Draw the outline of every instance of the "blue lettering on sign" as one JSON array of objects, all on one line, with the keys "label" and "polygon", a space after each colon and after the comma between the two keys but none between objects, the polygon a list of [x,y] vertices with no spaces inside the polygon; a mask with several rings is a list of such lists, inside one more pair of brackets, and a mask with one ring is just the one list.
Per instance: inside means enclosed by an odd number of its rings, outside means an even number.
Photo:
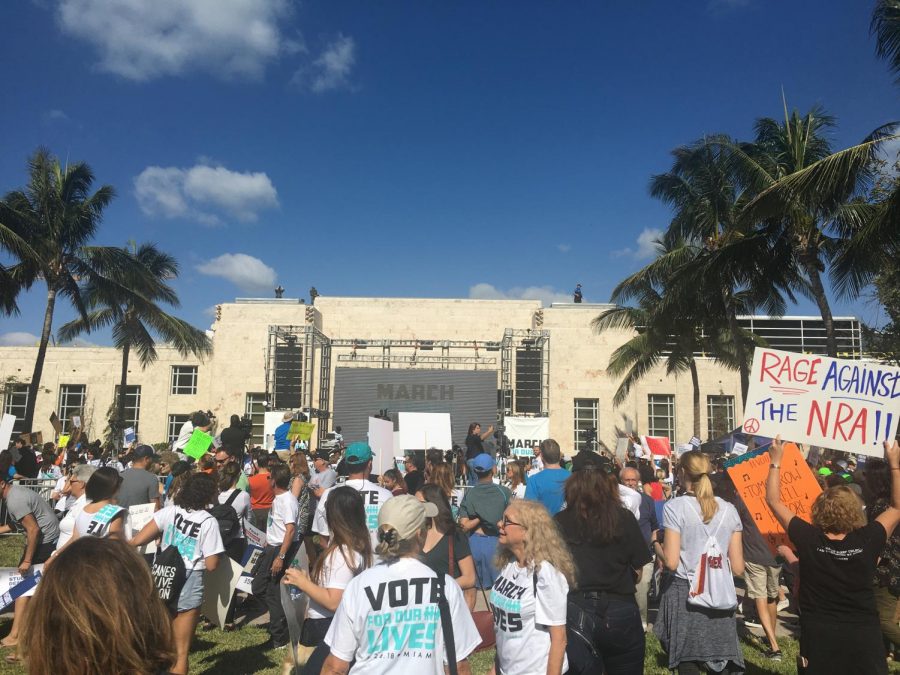
[{"label": "blue lettering on sign", "polygon": [[829,389],[835,392],[852,393],[863,396],[887,398],[895,399],[900,396],[898,389],[898,373],[882,371],[876,367],[871,367],[864,365],[842,365],[835,360],[830,365],[822,381],[822,391]]}]

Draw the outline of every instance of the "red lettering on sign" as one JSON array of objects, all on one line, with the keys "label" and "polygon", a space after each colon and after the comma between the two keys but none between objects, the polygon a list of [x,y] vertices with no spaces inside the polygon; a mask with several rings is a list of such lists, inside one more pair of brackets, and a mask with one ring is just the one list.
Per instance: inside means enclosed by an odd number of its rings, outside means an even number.
[{"label": "red lettering on sign", "polygon": [[782,382],[801,383],[809,385],[817,384],[817,369],[822,359],[797,358],[792,360],[790,356],[781,357],[771,352],[764,352],[762,356],[761,373],[760,381],[765,383],[767,375],[775,384],[781,384]]},{"label": "red lettering on sign", "polygon": [[837,405],[832,416],[832,402],[827,402],[823,411],[818,401],[812,400],[811,404],[806,433],[811,436],[815,424],[817,434],[833,439],[837,439],[839,434],[844,441],[852,441],[858,430],[860,437],[857,442],[866,443],[867,408],[862,408],[856,412],[851,405],[842,402]]}]

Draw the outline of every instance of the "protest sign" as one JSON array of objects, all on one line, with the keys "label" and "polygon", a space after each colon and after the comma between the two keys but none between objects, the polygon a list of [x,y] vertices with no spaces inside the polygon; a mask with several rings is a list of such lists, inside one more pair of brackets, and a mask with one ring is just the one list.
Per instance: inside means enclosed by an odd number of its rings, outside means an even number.
[{"label": "protest sign", "polygon": [[292,422],[287,435],[290,438],[306,442],[310,440],[315,426],[315,422],[304,422],[296,420]]},{"label": "protest sign", "polygon": [[70,439],[70,435],[60,435],[58,441],[58,447],[62,448],[66,448],[68,446]]},{"label": "protest sign", "polygon": [[198,460],[206,454],[212,442],[212,437],[199,429],[194,429],[192,434],[188,442],[183,451],[188,456]]},{"label": "protest sign", "polygon": [[698,449],[701,447],[702,443],[701,439],[695,436],[692,436],[689,442],[690,445],[694,446],[694,448]]},{"label": "protest sign", "polygon": [[32,566],[27,575],[23,577],[16,568],[0,568],[0,612],[4,611],[11,604],[20,597],[33,596],[42,573],[43,564]]},{"label": "protest sign", "polygon": [[223,555],[215,570],[207,570],[204,580],[204,593],[201,608],[202,614],[214,622],[221,628],[225,625],[227,612],[236,587],[244,569],[227,555]]},{"label": "protest sign", "polygon": [[448,450],[452,449],[450,413],[442,413],[398,412],[398,421],[401,451],[415,449],[419,450],[433,448]]},{"label": "protest sign", "polygon": [[512,454],[517,456],[532,457],[534,447],[550,437],[549,417],[525,417],[505,416],[504,421],[504,434],[509,441],[509,446]]},{"label": "protest sign", "polygon": [[246,548],[242,562],[242,572],[236,587],[236,589],[252,595],[252,583],[254,576],[256,566],[262,554],[264,545],[258,546],[251,543]]},{"label": "protest sign", "polygon": [[882,457],[882,441],[895,439],[900,418],[900,368],[874,363],[794,353],[770,349],[756,348],[744,416],[743,429],[745,433],[770,437],[780,436],[833,449]]},{"label": "protest sign", "polygon": [[16,419],[14,415],[4,413],[0,422],[0,450],[6,450],[9,446]]},{"label": "protest sign", "polygon": [[732,455],[742,455],[748,451],[748,445],[739,442],[735,442],[732,447]]},{"label": "protest sign", "polygon": [[[137,534],[152,518],[155,511],[155,503],[147,503],[130,506],[128,510],[128,516],[132,533]],[[157,551],[156,541],[152,541],[138,548],[138,551],[142,554],[152,554]]]},{"label": "protest sign", "polygon": [[670,456],[671,454],[671,446],[668,437],[641,436],[641,442],[644,454]]},{"label": "protest sign", "polygon": [[62,431],[62,424],[56,412],[53,412],[49,419],[50,423],[56,434],[60,434]]},{"label": "protest sign", "polygon": [[623,466],[627,460],[627,453],[630,441],[628,438],[617,438],[616,448],[615,452],[616,458]]},{"label": "protest sign", "polygon": [[124,429],[123,436],[124,445],[128,446],[135,442],[136,436],[135,430],[132,426]]},{"label": "protest sign", "polygon": [[[765,485],[769,470],[770,459],[767,448],[745,453],[726,462],[726,468],[738,493],[754,520],[757,527],[774,554],[780,544],[790,545],[787,535],[772,513],[765,501]],[[781,480],[781,499],[796,515],[809,522],[811,518],[811,507],[821,490],[811,470],[804,460],[797,445],[785,442],[780,474]]]},{"label": "protest sign", "polygon": [[393,466],[393,421],[372,417],[368,417],[368,432],[367,436],[368,442],[374,453],[372,473],[380,475]]},{"label": "protest sign", "polygon": [[244,526],[244,530],[248,543],[263,548],[266,546],[266,537],[265,533],[247,521]]},{"label": "protest sign", "polygon": [[71,420],[72,426],[76,429],[80,429],[81,427],[81,417],[77,415],[73,415],[72,417],[71,415]]}]

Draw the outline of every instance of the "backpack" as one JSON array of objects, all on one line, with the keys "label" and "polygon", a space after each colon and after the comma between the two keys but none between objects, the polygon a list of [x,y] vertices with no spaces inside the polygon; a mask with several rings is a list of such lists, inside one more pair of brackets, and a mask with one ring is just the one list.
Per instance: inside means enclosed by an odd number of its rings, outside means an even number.
[{"label": "backpack", "polygon": [[692,605],[717,610],[734,610],[737,606],[737,598],[730,563],[726,554],[721,551],[716,535],[725,518],[724,513],[714,531],[710,535],[700,516],[690,505],[687,510],[695,514],[707,536],[706,542],[696,568],[687,574],[690,587],[687,602]]},{"label": "backpack", "polygon": [[206,511],[216,519],[223,545],[227,549],[230,544],[238,538],[242,532],[241,520],[232,504],[240,492],[235,488],[225,503],[216,505]]},{"label": "backpack", "polygon": [[185,583],[187,574],[185,564],[177,546],[171,545],[161,551],[157,551],[151,568],[151,572],[159,597],[173,615],[177,612],[177,607],[181,592]]},{"label": "backpack", "polygon": [[309,487],[305,484],[301,490],[298,500],[298,512],[297,527],[301,535],[305,535],[311,533],[312,524],[315,508],[315,499]]}]

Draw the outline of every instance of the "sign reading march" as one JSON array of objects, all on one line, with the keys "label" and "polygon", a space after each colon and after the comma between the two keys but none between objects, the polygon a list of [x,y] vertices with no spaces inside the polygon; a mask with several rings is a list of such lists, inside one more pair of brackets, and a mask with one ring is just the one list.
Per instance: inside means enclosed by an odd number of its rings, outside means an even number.
[{"label": "sign reading march", "polygon": [[780,434],[782,438],[855,453],[876,456],[883,456],[882,440],[894,440],[900,420],[900,369],[875,363],[794,353],[770,349],[756,348],[744,416],[743,430],[747,433],[768,437]]}]

